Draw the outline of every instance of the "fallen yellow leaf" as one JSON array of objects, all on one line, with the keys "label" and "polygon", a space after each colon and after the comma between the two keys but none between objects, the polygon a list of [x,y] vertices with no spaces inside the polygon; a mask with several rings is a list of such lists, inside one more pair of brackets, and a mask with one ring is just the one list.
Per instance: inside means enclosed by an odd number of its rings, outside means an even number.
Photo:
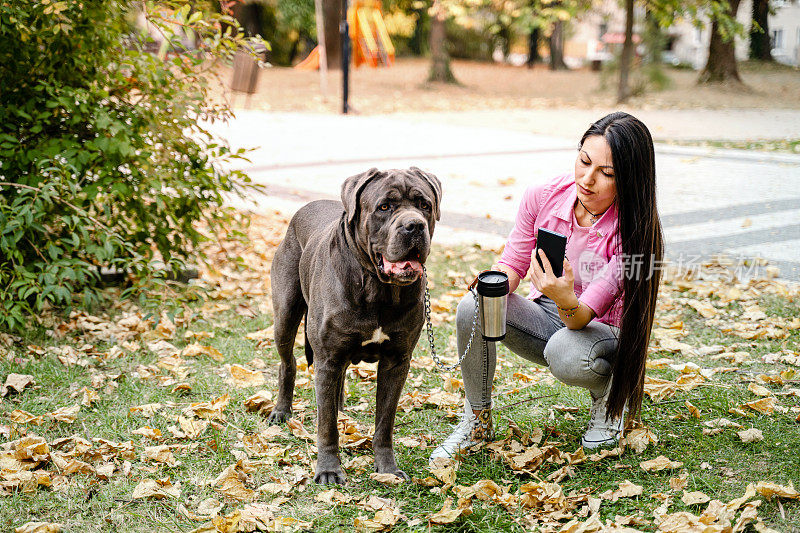
[{"label": "fallen yellow leaf", "polygon": [[88,387],[84,387],[79,391],[83,393],[81,404],[86,407],[91,407],[92,403],[99,400],[99,395],[96,390]]},{"label": "fallen yellow leaf", "polygon": [[688,506],[692,505],[703,504],[709,502],[711,498],[705,494],[701,492],[685,492],[684,490],[684,494],[681,498],[684,504]]},{"label": "fallen yellow leaf", "polygon": [[229,369],[231,377],[228,382],[239,388],[245,388],[263,385],[265,381],[263,373],[259,370],[251,370],[239,364],[232,364]]},{"label": "fallen yellow leaf", "polygon": [[275,527],[275,518],[273,512],[269,507],[268,504],[256,502],[248,504],[240,511],[238,531],[271,531]]},{"label": "fallen yellow leaf", "polygon": [[790,499],[800,499],[800,492],[797,491],[790,482],[789,487],[770,482],[759,481],[755,486],[755,490],[768,499],[772,499],[774,497]]},{"label": "fallen yellow leaf", "polygon": [[321,492],[315,497],[315,500],[321,502],[326,503],[332,505],[338,503],[349,503],[352,501],[352,497],[348,495],[344,494],[340,492],[335,489],[329,489],[329,490]]},{"label": "fallen yellow leaf", "polygon": [[463,515],[467,516],[472,513],[471,505],[468,503],[463,507],[451,508],[452,502],[452,498],[447,498],[443,505],[442,509],[429,517],[429,522],[432,524],[441,525],[453,523],[456,520]]},{"label": "fallen yellow leaf", "polygon": [[192,418],[187,418],[181,415],[178,420],[182,431],[184,432],[189,439],[193,440],[198,438],[205,432],[209,425],[209,421],[205,420],[199,420]]},{"label": "fallen yellow leaf", "polygon": [[748,384],[748,390],[753,393],[759,396],[766,397],[772,396],[772,392],[764,386],[753,383]]},{"label": "fallen yellow leaf", "polygon": [[176,460],[173,453],[168,445],[159,445],[161,446],[144,447],[143,459],[146,461],[151,461],[164,463],[172,467],[178,466],[179,463]]},{"label": "fallen yellow leaf", "polygon": [[777,402],[774,397],[767,397],[760,400],[745,403],[744,405],[750,408],[763,414],[772,414],[775,410],[775,406]]},{"label": "fallen yellow leaf", "polygon": [[16,393],[22,392],[24,388],[33,384],[34,384],[34,379],[32,375],[10,373],[7,377],[4,385],[0,390],[0,396],[5,396],[12,390]]},{"label": "fallen yellow leaf", "polygon": [[291,418],[286,423],[292,434],[297,437],[301,438],[305,440],[314,441],[315,439],[314,435],[310,434],[303,425],[302,421],[296,418]]},{"label": "fallen yellow leaf", "polygon": [[690,402],[687,400],[685,404],[691,415],[695,418],[699,419],[701,418],[699,409]]},{"label": "fallen yellow leaf", "polygon": [[154,440],[160,440],[162,437],[162,433],[159,429],[148,426],[144,426],[132,431],[131,430],[131,434],[138,435]]},{"label": "fallen yellow leaf", "polygon": [[184,415],[188,417],[195,416],[204,419],[215,419],[223,421],[226,419],[223,413],[229,402],[231,396],[227,393],[210,402],[206,401],[193,403],[183,410]]},{"label": "fallen yellow leaf", "polygon": [[392,473],[381,473],[373,472],[368,476],[373,480],[383,484],[392,486],[397,485],[404,483],[404,479]]},{"label": "fallen yellow leaf", "polygon": [[678,477],[672,478],[669,481],[670,488],[673,490],[682,490],[687,486],[688,482],[688,473],[684,473]]},{"label": "fallen yellow leaf", "polygon": [[23,424],[28,423],[35,425],[41,425],[44,421],[43,416],[37,416],[22,410],[16,409],[8,414],[9,419],[13,422],[19,423]]},{"label": "fallen yellow leaf", "polygon": [[658,443],[658,439],[654,433],[648,428],[641,427],[632,429],[622,438],[620,443],[621,445],[630,446],[638,454],[643,452],[651,443],[655,445]]},{"label": "fallen yellow leaf", "polygon": [[261,485],[257,489],[258,492],[263,493],[275,495],[276,494],[287,494],[292,491],[292,487],[289,483],[283,482],[278,483],[276,482],[270,482]]},{"label": "fallen yellow leaf", "polygon": [[15,533],[61,533],[64,527],[61,523],[38,522],[28,522],[21,526],[15,528]]},{"label": "fallen yellow leaf", "polygon": [[45,439],[39,436],[32,435],[18,439],[9,443],[10,450],[13,450],[14,456],[18,461],[31,461],[35,462],[46,461],[49,457],[50,449]]},{"label": "fallen yellow leaf", "polygon": [[701,315],[706,318],[713,318],[718,314],[718,310],[707,300],[690,300],[686,303],[694,308]]},{"label": "fallen yellow leaf", "polygon": [[213,482],[212,485],[216,491],[225,496],[241,501],[251,501],[257,498],[258,492],[246,487],[244,483],[248,479],[242,461],[237,461],[237,463],[230,465],[221,472]]},{"label": "fallen yellow leaf", "polygon": [[245,400],[244,403],[245,408],[249,411],[256,411],[263,415],[269,414],[274,407],[274,403],[272,400],[272,392],[265,390],[261,390],[256,393]]},{"label": "fallen yellow leaf", "polygon": [[165,481],[150,479],[143,479],[135,488],[131,499],[146,499],[150,498],[157,499],[163,499],[168,497],[179,498],[181,493],[180,488],[173,486],[169,481]]},{"label": "fallen yellow leaf", "polygon": [[747,443],[763,441],[764,439],[763,434],[761,430],[754,428],[746,430],[737,432],[738,435],[743,442]]},{"label": "fallen yellow leaf", "polygon": [[76,404],[69,407],[64,407],[57,409],[57,410],[47,414],[47,416],[59,421],[67,423],[74,423],[80,410],[80,405]]},{"label": "fallen yellow leaf", "polygon": [[129,408],[129,413],[133,415],[138,414],[146,418],[151,418],[159,409],[163,408],[163,405],[159,403],[150,403],[152,404],[147,404],[136,406]]},{"label": "fallen yellow leaf", "polygon": [[677,461],[672,461],[662,455],[654,459],[641,462],[640,466],[643,470],[648,472],[659,471],[667,469],[674,469],[682,467],[684,463]]},{"label": "fallen yellow leaf", "polygon": [[192,343],[182,350],[181,355],[185,357],[195,357],[205,355],[218,362],[224,361],[224,357],[222,353],[214,347],[202,345],[198,343]]},{"label": "fallen yellow leaf", "polygon": [[599,495],[601,499],[611,500],[612,502],[616,502],[619,498],[639,496],[643,494],[643,487],[635,484],[626,479],[619,484],[619,488],[614,491],[608,490]]}]

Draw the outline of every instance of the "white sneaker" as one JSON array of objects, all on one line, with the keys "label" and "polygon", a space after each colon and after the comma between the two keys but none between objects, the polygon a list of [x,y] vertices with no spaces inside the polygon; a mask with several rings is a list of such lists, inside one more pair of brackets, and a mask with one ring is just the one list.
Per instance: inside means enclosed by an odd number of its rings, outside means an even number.
[{"label": "white sneaker", "polygon": [[429,461],[433,462],[436,458],[456,458],[459,454],[464,454],[474,447],[484,442],[492,441],[494,437],[491,412],[490,408],[485,409],[476,416],[465,397],[464,414],[452,433],[445,441],[434,450],[430,457]]},{"label": "white sneaker", "polygon": [[610,389],[610,383],[604,395],[597,397],[592,394],[593,403],[590,413],[590,419],[586,431],[581,440],[582,446],[587,449],[594,449],[603,446],[616,446],[623,432],[627,410],[627,405],[624,409],[621,417],[614,419],[606,420],[606,403]]}]

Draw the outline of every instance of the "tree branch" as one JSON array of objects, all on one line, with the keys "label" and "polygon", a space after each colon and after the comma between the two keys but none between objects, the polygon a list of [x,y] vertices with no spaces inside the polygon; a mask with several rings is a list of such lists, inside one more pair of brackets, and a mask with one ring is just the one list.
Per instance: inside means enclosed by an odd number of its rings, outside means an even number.
[{"label": "tree branch", "polygon": [[[56,200],[71,208],[84,216],[94,223],[102,229],[116,235],[110,228],[90,215],[83,209],[58,196],[54,196]],[[44,189],[31,186],[9,182],[0,182],[0,186],[8,186],[28,190],[35,191],[40,194]]]}]

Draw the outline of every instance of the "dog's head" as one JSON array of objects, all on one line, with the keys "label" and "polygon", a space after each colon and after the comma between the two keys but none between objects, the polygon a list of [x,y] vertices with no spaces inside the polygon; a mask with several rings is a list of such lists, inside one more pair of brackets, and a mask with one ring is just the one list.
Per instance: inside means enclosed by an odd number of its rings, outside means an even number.
[{"label": "dog's head", "polygon": [[430,246],[435,224],[440,217],[441,183],[437,177],[412,166],[409,170],[394,170],[380,171],[374,168],[346,179],[342,187],[342,196],[347,224],[353,233],[357,244],[369,258],[381,282],[407,286],[422,276],[422,267],[430,252]]}]

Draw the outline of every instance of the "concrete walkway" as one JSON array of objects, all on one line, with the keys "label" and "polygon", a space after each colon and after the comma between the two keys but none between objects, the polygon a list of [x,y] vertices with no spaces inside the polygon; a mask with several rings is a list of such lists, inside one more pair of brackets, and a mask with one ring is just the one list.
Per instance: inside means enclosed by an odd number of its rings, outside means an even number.
[{"label": "concrete walkway", "polygon": [[[235,147],[261,146],[250,154],[251,163],[241,166],[258,182],[267,185],[268,195],[239,204],[258,209],[277,209],[289,213],[314,198],[338,198],[343,179],[371,167],[396,168],[415,165],[435,173],[444,182],[443,216],[434,240],[441,243],[475,242],[500,247],[512,225],[520,196],[527,186],[541,183],[573,168],[577,143],[589,120],[587,115],[564,113],[571,126],[533,110],[538,118],[531,128],[564,132],[571,127],[576,128],[568,137],[535,133],[521,129],[525,121],[502,123],[503,114],[473,113],[408,115],[352,116],[240,112],[233,123],[212,126]],[[668,255],[678,263],[696,263],[715,253],[727,253],[739,257],[766,257],[779,267],[783,277],[800,281],[800,155],[780,154],[657,145],[658,200],[666,235]],[[719,140],[726,114],[719,112],[712,121],[717,126],[688,123],[684,130],[704,131]],[[661,115],[647,125],[677,130],[680,119]],[[779,112],[785,130],[800,138],[800,120],[790,125],[787,118],[795,112]]]}]

